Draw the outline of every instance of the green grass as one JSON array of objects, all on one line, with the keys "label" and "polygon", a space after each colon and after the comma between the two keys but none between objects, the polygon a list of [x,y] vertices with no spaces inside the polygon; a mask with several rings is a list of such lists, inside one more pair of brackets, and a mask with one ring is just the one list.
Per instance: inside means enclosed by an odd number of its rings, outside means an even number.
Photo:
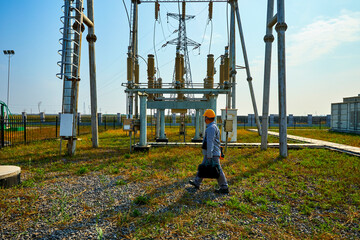
[{"label": "green grass", "polygon": [[[359,158],[323,149],[311,149],[289,150],[289,158],[280,158],[278,149],[270,149],[263,151],[257,148],[229,148],[225,158],[221,163],[228,180],[231,193],[227,195],[218,195],[213,193],[217,181],[205,179],[199,191],[193,191],[187,183],[195,175],[197,166],[202,160],[200,147],[153,148],[147,153],[128,153],[129,137],[119,129],[100,133],[100,147],[96,149],[91,148],[91,135],[85,135],[78,141],[76,155],[72,157],[59,155],[59,141],[53,140],[5,148],[0,151],[0,164],[17,165],[22,168],[22,182],[19,186],[9,189],[0,189],[0,212],[2,228],[11,226],[19,233],[42,222],[50,227],[67,228],[75,221],[90,221],[95,215],[97,220],[104,219],[113,223],[120,229],[131,224],[135,230],[124,237],[136,239],[169,237],[186,239],[211,238],[220,238],[227,235],[229,239],[254,238],[283,239],[304,239],[357,238],[359,230],[360,202],[360,163]],[[101,204],[111,210],[104,212],[83,200],[86,191],[63,191],[78,183],[84,178],[100,178],[101,185],[105,188]],[[140,190],[131,195],[126,203],[119,202],[116,196],[111,193],[117,189],[125,189],[138,183]],[[239,129],[240,136],[246,142],[260,141],[256,134]],[[107,230],[96,227],[99,240],[107,234]],[[168,131],[168,137],[176,138],[176,128]],[[72,203],[78,204],[79,208],[69,208]],[[51,192],[42,190],[51,187]]]}]

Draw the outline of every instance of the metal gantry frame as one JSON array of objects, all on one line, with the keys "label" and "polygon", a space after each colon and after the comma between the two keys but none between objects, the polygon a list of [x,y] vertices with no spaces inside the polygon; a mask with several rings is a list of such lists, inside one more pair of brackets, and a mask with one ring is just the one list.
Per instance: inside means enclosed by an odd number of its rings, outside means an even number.
[{"label": "metal gantry frame", "polygon": [[[131,24],[128,57],[128,71],[126,88],[127,98],[127,114],[128,118],[132,118],[133,114],[133,104],[137,102],[140,96],[140,141],[139,146],[144,147],[146,143],[146,134],[141,133],[147,130],[144,121],[146,121],[146,109],[158,109],[160,121],[160,127],[165,128],[163,113],[164,109],[196,109],[196,134],[195,139],[200,131],[204,130],[204,126],[197,126],[199,115],[202,110],[210,107],[210,105],[216,108],[216,98],[218,94],[228,94],[227,98],[226,109],[231,108],[236,109],[236,53],[235,46],[236,41],[235,32],[237,22],[245,66],[247,77],[257,126],[259,135],[262,132],[258,114],[247,55],[238,4],[237,0],[206,0],[182,0],[183,10],[186,2],[222,2],[230,4],[231,8],[230,21],[230,45],[226,53],[230,58],[226,57],[222,57],[222,63],[227,61],[230,67],[224,71],[226,75],[230,77],[228,82],[219,89],[204,89],[208,92],[209,90],[212,94],[206,93],[203,97],[207,96],[207,100],[200,101],[196,102],[182,97],[170,101],[170,99],[157,99],[157,101],[153,101],[154,87],[157,83],[153,79],[153,75],[148,77],[149,81],[147,88],[142,88],[137,79],[139,68],[135,67],[137,63],[137,55],[138,41],[137,43],[138,5],[141,3],[155,3],[156,13],[160,3],[181,3],[177,0],[146,0],[140,1],[136,0],[132,0],[131,5]],[[182,82],[176,89],[156,89],[156,94],[178,94],[178,96],[183,96],[183,94],[201,94],[203,89],[192,88],[192,89],[182,87]],[[183,63],[181,63],[181,55],[177,55],[180,68],[183,68]],[[164,129],[160,129],[157,133],[161,138],[164,134]],[[135,116],[138,116],[137,108],[135,108]],[[183,15],[185,16],[184,10]]]}]

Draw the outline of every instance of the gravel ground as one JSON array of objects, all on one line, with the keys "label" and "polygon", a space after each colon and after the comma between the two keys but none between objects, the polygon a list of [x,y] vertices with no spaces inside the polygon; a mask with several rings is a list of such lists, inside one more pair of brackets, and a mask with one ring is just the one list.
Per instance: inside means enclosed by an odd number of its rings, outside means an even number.
[{"label": "gravel ground", "polygon": [[[38,222],[31,222],[26,230],[20,230],[15,222],[10,219],[2,219],[1,226],[0,239],[96,239],[101,235],[106,239],[123,239],[142,225],[134,223],[125,223],[118,225],[118,221],[113,217],[129,213],[134,207],[142,214],[161,214],[168,211],[177,216],[204,205],[204,201],[210,200],[224,206],[232,195],[217,195],[212,192],[212,186],[204,185],[200,191],[196,191],[187,184],[187,179],[172,183],[159,186],[159,182],[155,180],[141,183],[128,182],[120,176],[114,176],[98,175],[94,172],[83,176],[50,176],[55,180],[46,182],[46,186],[31,188],[39,196],[35,207],[40,216]],[[244,215],[235,220],[235,225],[246,228],[249,238],[269,239],[265,229],[274,228],[281,228],[281,224],[290,226],[302,236],[310,237],[317,232],[320,225],[326,222],[322,216],[326,210],[316,209],[310,222],[307,216],[300,213],[296,208],[292,208],[289,214],[284,218],[274,201],[267,205],[269,214],[262,216],[252,213],[251,217]],[[231,223],[229,218],[219,215],[214,207],[211,220],[199,217],[193,223],[195,228],[210,229],[213,221],[224,226]],[[360,239],[359,220],[347,222],[339,218],[338,223],[344,226],[340,233],[341,238]],[[146,191],[153,199],[160,196],[165,200],[154,210],[149,208],[145,205],[136,205],[133,200],[138,196],[145,195]],[[185,233],[179,235],[169,232],[175,226],[169,223],[166,228],[159,230],[164,239],[184,239],[191,238],[191,233]],[[214,235],[205,236],[201,239],[238,239],[237,232],[227,231],[226,226],[222,231]],[[182,199],[191,197],[194,203],[190,206],[182,204]],[[146,189],[155,189],[149,194]],[[289,236],[289,238],[299,238],[299,236]],[[11,216],[15,219],[19,216]]]}]

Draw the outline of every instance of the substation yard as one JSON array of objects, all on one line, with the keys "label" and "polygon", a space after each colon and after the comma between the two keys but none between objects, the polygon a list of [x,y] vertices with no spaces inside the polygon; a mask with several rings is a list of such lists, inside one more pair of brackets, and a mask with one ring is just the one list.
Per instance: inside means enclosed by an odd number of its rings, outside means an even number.
[{"label": "substation yard", "polygon": [[[16,187],[0,190],[0,239],[7,239],[103,239],[238,239],[242,238],[289,239],[360,239],[360,165],[358,157],[324,149],[290,149],[288,158],[279,158],[279,149],[271,148],[264,152],[257,148],[229,148],[222,165],[229,182],[230,195],[215,194],[216,180],[205,180],[199,191],[195,191],[187,182],[195,176],[197,167],[202,159],[200,146],[166,147],[151,148],[148,153],[140,152],[129,154],[129,137],[121,130],[109,130],[99,134],[100,148],[96,149],[91,148],[91,135],[83,135],[77,145],[77,151],[74,157],[59,156],[59,140],[51,140],[5,148],[0,151],[0,165],[20,165],[22,183]],[[306,137],[322,136],[323,140],[339,142],[344,141],[355,147],[360,147],[359,136],[347,134],[336,134],[316,129],[308,129],[290,133],[301,136],[301,132],[307,133]],[[239,142],[261,142],[260,137],[255,133],[239,128],[238,133]],[[169,141],[180,141],[177,128],[166,128]],[[269,135],[269,142],[278,142],[277,138]],[[148,139],[152,142],[151,129],[148,129]],[[189,140],[193,129],[188,129]]]}]

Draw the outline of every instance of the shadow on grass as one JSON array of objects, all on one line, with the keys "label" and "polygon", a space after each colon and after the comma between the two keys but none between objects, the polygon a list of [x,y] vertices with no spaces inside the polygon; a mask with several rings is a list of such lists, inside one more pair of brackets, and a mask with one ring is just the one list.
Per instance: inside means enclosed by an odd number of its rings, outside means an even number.
[{"label": "shadow on grass", "polygon": [[[244,172],[239,175],[228,180],[229,185],[230,185],[238,181],[240,181],[243,179],[245,179],[257,174],[258,173],[266,169],[267,169],[273,165],[285,159],[284,157],[278,156],[277,158],[273,159],[271,159],[268,161],[259,165],[257,168],[253,168],[248,171]],[[228,163],[225,165],[223,166],[229,165],[229,163]]]}]

